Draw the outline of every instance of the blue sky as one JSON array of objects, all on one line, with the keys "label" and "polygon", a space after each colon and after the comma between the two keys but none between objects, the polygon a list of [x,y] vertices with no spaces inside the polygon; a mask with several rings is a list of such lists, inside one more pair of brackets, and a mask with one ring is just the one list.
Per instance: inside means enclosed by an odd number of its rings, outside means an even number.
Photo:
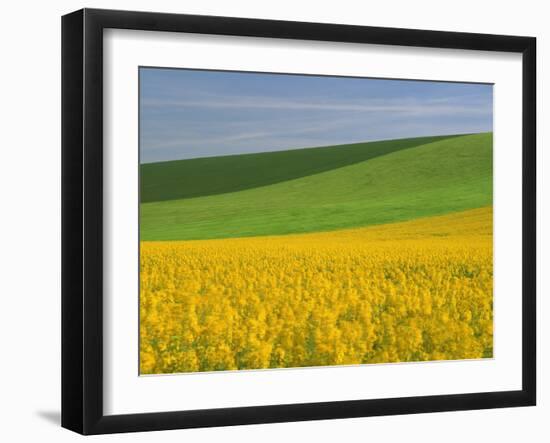
[{"label": "blue sky", "polygon": [[261,152],[377,140],[420,136],[483,132],[492,130],[493,91],[491,85],[417,81],[234,72],[147,68],[140,68],[140,157],[142,163],[179,159]]}]

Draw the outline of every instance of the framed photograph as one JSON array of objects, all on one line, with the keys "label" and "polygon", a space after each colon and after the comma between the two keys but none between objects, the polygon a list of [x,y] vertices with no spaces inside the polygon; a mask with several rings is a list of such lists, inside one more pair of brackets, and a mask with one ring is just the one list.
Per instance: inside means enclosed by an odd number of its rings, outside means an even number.
[{"label": "framed photograph", "polygon": [[62,17],[62,426],[83,434],[93,434],[536,405],[536,277],[535,38],[236,18],[84,9]]}]

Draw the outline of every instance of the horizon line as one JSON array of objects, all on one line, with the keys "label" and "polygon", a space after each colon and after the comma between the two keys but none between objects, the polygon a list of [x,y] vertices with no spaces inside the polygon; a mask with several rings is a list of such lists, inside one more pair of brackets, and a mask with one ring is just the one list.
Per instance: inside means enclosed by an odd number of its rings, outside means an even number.
[{"label": "horizon line", "polygon": [[[307,146],[296,148],[286,149],[286,148],[267,151],[250,152],[229,154],[225,155],[209,155],[201,157],[194,157],[148,162],[143,162],[139,161],[139,166],[148,165],[195,160],[210,158],[222,158],[240,156],[244,156],[275,153],[282,153],[291,151],[295,151],[313,149],[319,149],[333,147],[339,147],[356,145],[389,141],[408,140],[426,138],[434,138],[438,137],[443,138],[450,138],[470,135],[485,134],[490,134],[494,131],[481,131],[479,132],[470,132],[449,134],[433,135],[427,135],[411,137],[389,138],[338,144]],[[138,154],[141,158],[141,147]]]}]

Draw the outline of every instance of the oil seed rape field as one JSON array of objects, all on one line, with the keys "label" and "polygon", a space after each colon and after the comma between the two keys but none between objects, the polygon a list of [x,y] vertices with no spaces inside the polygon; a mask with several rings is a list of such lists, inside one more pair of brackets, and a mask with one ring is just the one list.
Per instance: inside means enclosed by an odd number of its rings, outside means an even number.
[{"label": "oil seed rape field", "polygon": [[378,226],[303,234],[207,240],[141,241],[140,298],[140,373],[144,374],[398,362],[492,357],[493,328],[493,292],[492,205],[482,208]]}]

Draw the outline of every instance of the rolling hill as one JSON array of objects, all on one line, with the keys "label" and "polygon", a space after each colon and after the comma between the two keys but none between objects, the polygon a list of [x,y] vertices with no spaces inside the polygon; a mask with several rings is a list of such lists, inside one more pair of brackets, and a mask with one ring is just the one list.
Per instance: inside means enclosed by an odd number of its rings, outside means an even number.
[{"label": "rolling hill", "polygon": [[318,173],[353,164],[393,152],[453,137],[451,136],[437,136],[329,146],[261,153],[201,158],[144,164],[140,166],[140,199],[142,203],[180,199],[226,193],[273,184]]},{"label": "rolling hill", "polygon": [[[142,196],[140,230],[141,240],[181,240],[271,235],[325,231],[395,222],[492,205],[492,133],[459,136],[401,140],[336,147],[317,148],[241,156],[233,156],[142,165]],[[177,180],[182,171],[189,171],[190,176]],[[240,166],[230,167],[237,157],[241,158]],[[208,177],[216,177],[213,183]]]}]

